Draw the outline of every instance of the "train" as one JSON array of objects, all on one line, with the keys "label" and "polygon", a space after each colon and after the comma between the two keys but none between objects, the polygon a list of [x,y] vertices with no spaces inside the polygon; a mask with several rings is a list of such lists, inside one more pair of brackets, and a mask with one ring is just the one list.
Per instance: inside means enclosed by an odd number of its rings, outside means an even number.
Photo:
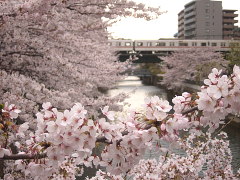
[{"label": "train", "polygon": [[240,41],[238,40],[191,40],[171,39],[150,40],[122,40],[110,39],[112,40],[108,40],[109,45],[113,46],[117,51],[153,51],[151,52],[160,51],[172,51],[179,50],[183,48],[191,48],[189,47],[198,48],[208,48],[210,47],[215,48],[220,51],[229,51],[231,47],[234,44],[238,44],[236,45],[240,46]]}]

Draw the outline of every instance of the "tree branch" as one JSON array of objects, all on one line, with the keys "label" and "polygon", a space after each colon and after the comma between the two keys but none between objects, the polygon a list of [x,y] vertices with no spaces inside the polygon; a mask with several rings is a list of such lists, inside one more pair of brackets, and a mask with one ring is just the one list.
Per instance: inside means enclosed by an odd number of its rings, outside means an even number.
[{"label": "tree branch", "polygon": [[195,106],[191,108],[182,112],[181,114],[184,115],[188,114],[188,113],[198,110],[198,108],[199,107]]},{"label": "tree branch", "polygon": [[[29,154],[14,154],[7,156],[8,155],[4,155],[4,157],[0,158],[0,160],[11,160],[28,159],[39,159],[47,157],[46,154],[47,153],[42,153],[44,154],[37,154],[33,155]],[[103,136],[98,138],[97,137],[96,142],[110,144],[113,142],[108,142],[107,138]],[[187,114],[196,110],[198,110],[197,106],[196,106],[194,107],[193,107],[187,110],[182,112],[183,115]],[[146,125],[144,129],[149,129],[153,126],[150,124],[148,125]],[[122,135],[126,135],[130,132],[126,131],[124,131],[123,130]],[[120,140],[119,140],[118,143],[122,141]]]},{"label": "tree branch", "polygon": [[23,52],[19,51],[15,51],[11,52],[8,52],[2,55],[5,56],[12,55],[16,54],[28,56],[38,56],[43,58],[43,54],[37,52],[27,51]]},{"label": "tree branch", "polygon": [[33,154],[35,155],[27,154],[14,154],[7,156],[9,155],[4,155],[4,157],[0,158],[0,160],[12,160],[27,159],[39,159],[47,157],[45,152],[44,154],[43,152],[43,154]]}]

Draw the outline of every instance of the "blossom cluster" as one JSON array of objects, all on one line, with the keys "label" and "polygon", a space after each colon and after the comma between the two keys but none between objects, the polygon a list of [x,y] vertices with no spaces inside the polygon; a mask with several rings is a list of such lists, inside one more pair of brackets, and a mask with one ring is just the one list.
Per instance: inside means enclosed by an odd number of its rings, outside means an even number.
[{"label": "blossom cluster", "polygon": [[[2,159],[10,159],[14,157],[22,157],[15,161],[15,167],[21,175],[23,177],[42,179],[66,178],[73,179],[74,175],[82,171],[81,166],[92,167],[105,167],[108,173],[99,172],[97,177],[110,177],[118,179],[122,176],[134,176],[135,179],[165,179],[172,178],[195,179],[201,178],[198,174],[203,171],[203,178],[237,178],[238,175],[233,174],[230,164],[231,162],[231,153],[224,134],[220,134],[220,139],[213,137],[209,134],[205,134],[205,131],[213,132],[219,125],[225,116],[229,113],[239,113],[237,97],[240,91],[240,70],[236,65],[233,70],[233,74],[229,77],[220,74],[221,72],[213,69],[201,90],[197,95],[185,93],[181,96],[176,96],[173,100],[173,106],[167,101],[156,96],[146,99],[144,104],[140,110],[132,110],[119,112],[111,111],[111,107],[107,106],[100,108],[101,116],[93,116],[86,110],[82,104],[76,103],[70,110],[59,110],[50,103],[43,103],[41,111],[36,114],[36,129],[32,132],[28,122],[19,125],[15,124],[13,120],[17,118],[20,112],[15,105],[6,105],[1,110],[1,121],[2,127],[7,126],[10,128],[1,128],[2,132],[7,133],[7,136],[0,137],[8,144],[1,144],[0,153]],[[163,140],[177,145],[186,152],[186,156],[181,156],[173,154],[169,151],[164,155],[160,155],[158,162],[155,160],[141,160],[147,149],[162,151],[161,141]],[[11,152],[9,143],[15,143],[18,153]],[[183,130],[190,133],[187,138],[179,136]],[[101,152],[95,154],[95,148],[100,148]],[[208,170],[203,170],[206,163]],[[5,175],[9,175],[10,169]],[[10,120],[12,123],[5,123]]]},{"label": "blossom cluster", "polygon": [[226,67],[229,62],[225,60],[221,52],[218,51],[214,48],[197,48],[191,47],[193,48],[186,47],[186,48],[173,52],[171,55],[163,57],[164,65],[161,67],[165,73],[161,82],[162,85],[168,89],[177,89],[181,90],[183,84],[187,81],[193,82],[201,84],[204,79],[207,78],[208,74],[211,72],[212,68],[222,68]]},{"label": "blossom cluster", "polygon": [[[23,152],[26,152],[26,150],[30,150],[29,153],[33,154],[46,153],[47,159],[45,159],[44,163],[40,162],[33,162],[26,164],[21,160],[17,161],[17,168],[24,171],[26,176],[30,174],[32,176],[44,178],[50,177],[60,169],[62,169],[61,166],[66,159],[73,162],[77,164],[84,164],[85,160],[90,156],[91,156],[92,150],[95,147],[97,130],[94,124],[93,120],[85,118],[87,112],[82,105],[78,103],[73,106],[70,110],[65,110],[64,112],[60,112],[49,103],[45,103],[43,106],[43,111],[37,114],[37,128],[35,132],[36,133],[32,133],[30,139],[27,140],[25,146],[20,147]],[[47,170],[45,173],[40,173],[45,170]]]},{"label": "blossom cluster", "polygon": [[240,178],[240,174],[233,174],[231,167],[231,162],[232,162],[230,149],[229,147],[229,143],[226,139],[226,133],[220,133],[217,138],[213,138],[209,133],[200,138],[195,134],[190,135],[187,139],[182,139],[178,141],[180,146],[185,150],[186,154],[183,156],[177,155],[173,153],[168,156],[164,155],[160,155],[158,161],[155,159],[142,160],[131,170],[130,174],[135,180],[140,179],[154,180],[169,179],[191,179],[196,180],[201,179],[205,180],[210,179],[232,179],[236,180]]}]

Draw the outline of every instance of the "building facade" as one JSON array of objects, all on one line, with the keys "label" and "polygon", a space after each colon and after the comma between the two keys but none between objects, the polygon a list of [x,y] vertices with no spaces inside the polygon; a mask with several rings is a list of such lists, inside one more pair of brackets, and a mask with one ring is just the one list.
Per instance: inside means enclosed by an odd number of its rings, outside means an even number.
[{"label": "building facade", "polygon": [[235,29],[234,23],[238,21],[233,19],[238,15],[233,13],[237,10],[222,10],[222,1],[200,0],[195,0],[190,2],[185,5],[183,10],[179,12],[178,17],[178,38],[181,39],[232,39],[234,35]]}]

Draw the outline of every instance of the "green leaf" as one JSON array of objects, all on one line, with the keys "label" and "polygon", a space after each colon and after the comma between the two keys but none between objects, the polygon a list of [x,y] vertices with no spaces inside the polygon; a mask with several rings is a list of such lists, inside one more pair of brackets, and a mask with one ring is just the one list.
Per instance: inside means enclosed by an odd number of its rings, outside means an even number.
[{"label": "green leaf", "polygon": [[4,104],[0,104],[0,110],[4,108]]}]

